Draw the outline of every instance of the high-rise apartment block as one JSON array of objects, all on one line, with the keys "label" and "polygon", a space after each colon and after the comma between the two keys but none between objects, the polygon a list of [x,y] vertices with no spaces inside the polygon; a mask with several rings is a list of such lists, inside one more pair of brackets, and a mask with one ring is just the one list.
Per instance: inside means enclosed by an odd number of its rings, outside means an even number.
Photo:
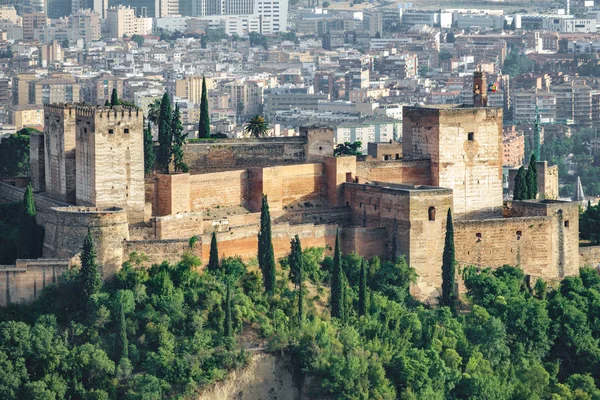
[{"label": "high-rise apartment block", "polygon": [[592,90],[589,86],[575,83],[574,81],[552,87],[552,91],[556,96],[557,121],[560,122],[587,126],[591,125],[592,117]]},{"label": "high-rise apartment block", "polygon": [[29,13],[23,15],[23,39],[31,41],[35,39],[35,32],[46,27],[48,23],[48,19],[45,13],[37,12],[35,13]]}]

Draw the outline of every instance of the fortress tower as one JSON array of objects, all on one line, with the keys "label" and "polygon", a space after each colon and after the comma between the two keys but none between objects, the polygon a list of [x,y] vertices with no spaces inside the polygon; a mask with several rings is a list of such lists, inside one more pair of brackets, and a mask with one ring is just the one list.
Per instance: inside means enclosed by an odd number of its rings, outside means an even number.
[{"label": "fortress tower", "polygon": [[76,143],[76,123],[75,108],[70,105],[56,104],[58,105],[46,105],[44,109],[45,113],[44,138],[43,148],[44,152],[45,186],[48,196],[66,203],[74,204],[76,193],[75,161]]},{"label": "fortress tower", "polygon": [[119,106],[113,108],[77,106],[76,175],[76,205],[81,206],[89,206],[104,208],[117,206],[125,209],[130,223],[144,221],[144,177],[143,130],[143,115],[141,111]]},{"label": "fortress tower", "polygon": [[422,107],[404,107],[403,132],[403,155],[408,158],[429,158],[431,162],[431,186],[451,188],[453,192],[453,211],[458,216],[469,216],[496,214],[500,214],[503,206],[502,187],[502,109],[483,107],[430,108]]}]

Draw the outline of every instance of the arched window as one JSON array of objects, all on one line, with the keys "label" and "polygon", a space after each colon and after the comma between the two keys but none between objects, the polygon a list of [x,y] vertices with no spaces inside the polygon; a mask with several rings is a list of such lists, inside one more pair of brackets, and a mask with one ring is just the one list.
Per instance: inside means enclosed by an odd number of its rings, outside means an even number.
[{"label": "arched window", "polygon": [[428,217],[429,221],[435,221],[436,214],[436,210],[435,207],[431,206],[428,210]]}]

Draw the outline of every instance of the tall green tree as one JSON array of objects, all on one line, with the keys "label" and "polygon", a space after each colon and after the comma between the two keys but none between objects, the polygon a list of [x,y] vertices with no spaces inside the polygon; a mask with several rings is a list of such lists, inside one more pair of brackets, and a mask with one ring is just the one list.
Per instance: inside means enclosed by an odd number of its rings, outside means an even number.
[{"label": "tall green tree", "polygon": [[172,125],[172,118],[171,99],[166,91],[161,101],[161,106],[158,124],[159,128],[158,140],[159,138],[159,146],[158,159],[159,167],[162,173],[167,174],[169,173],[169,167],[171,162],[173,142]]},{"label": "tall green tree", "polygon": [[81,298],[87,306],[89,300],[92,295],[98,293],[102,286],[102,281],[96,262],[96,255],[94,242],[91,233],[90,229],[88,229],[88,233],[84,240],[82,251],[80,256],[81,264],[81,268],[79,272],[79,279]]},{"label": "tall green tree", "polygon": [[162,100],[160,99],[155,99],[148,107],[148,116],[147,114],[148,121],[157,126],[159,122],[161,109]]},{"label": "tall green tree", "polygon": [[121,105],[121,103],[118,97],[117,89],[115,88],[113,88],[111,95],[111,107]]},{"label": "tall green tree", "polygon": [[366,268],[365,266],[366,262],[364,259],[361,264],[360,274],[359,278],[358,305],[358,312],[359,316],[366,315],[367,309],[367,303],[366,280],[367,280],[366,273]]},{"label": "tall green tree", "polygon": [[41,247],[39,242],[38,227],[36,221],[36,209],[31,184],[29,184],[26,189],[24,196],[24,204],[23,213],[21,217],[19,233],[18,254],[18,258],[33,258],[39,256],[37,249]]},{"label": "tall green tree", "polygon": [[518,171],[516,175],[514,180],[514,184],[513,199],[516,200],[523,200],[527,198],[528,191],[527,186],[525,173],[524,166],[521,166]]},{"label": "tall green tree", "polygon": [[153,141],[152,128],[149,120],[144,131],[144,169],[146,176],[151,174],[156,160],[156,156],[153,145]]},{"label": "tall green tree", "polygon": [[115,361],[118,363],[121,359],[129,357],[128,349],[127,326],[125,315],[124,307],[121,302],[119,305],[119,314],[117,324],[117,331],[115,337]]},{"label": "tall green tree", "polygon": [[109,99],[106,99],[104,106],[106,107],[110,107],[111,104],[110,103]]},{"label": "tall green tree", "polygon": [[342,255],[340,246],[339,229],[336,233],[336,237],[334,255],[333,268],[331,282],[331,313],[332,317],[343,318],[344,314],[344,288],[342,262]]},{"label": "tall green tree", "polygon": [[29,176],[30,136],[31,133],[40,132],[34,129],[29,128],[25,128],[18,131],[17,133],[4,138],[0,139],[0,177]]},{"label": "tall green tree", "polygon": [[210,118],[208,100],[207,90],[205,77],[203,77],[202,86],[202,90],[200,106],[200,114],[199,125],[198,138],[210,138]]},{"label": "tall green tree", "polygon": [[447,213],[446,231],[443,255],[442,274],[442,300],[440,304],[454,308],[456,300],[455,283],[455,265],[456,267],[454,240],[454,234],[452,214],[450,207]]},{"label": "tall green tree", "polygon": [[265,291],[269,293],[273,293],[276,281],[275,266],[275,260],[272,239],[270,214],[267,196],[263,194],[261,210],[260,230],[258,236],[258,256],[259,266],[262,271]]},{"label": "tall green tree", "polygon": [[183,126],[181,120],[181,113],[178,104],[176,106],[172,116],[171,126],[172,134],[172,148],[173,164],[175,172],[188,172],[188,165],[183,161],[184,156],[183,147],[186,143],[187,133],[183,134]]},{"label": "tall green tree", "polygon": [[209,261],[207,266],[207,270],[211,272],[216,273],[219,269],[219,260],[218,249],[217,236],[215,231],[213,231],[211,241],[209,257]]},{"label": "tall green tree", "polygon": [[224,333],[224,337],[230,337],[233,335],[232,324],[231,300],[231,283],[227,281],[226,286],[225,309]]},{"label": "tall green tree", "polygon": [[294,283],[298,299],[298,323],[300,327],[302,326],[303,316],[303,267],[304,269],[303,260],[303,256],[301,244],[299,237],[295,235],[291,242],[291,252],[289,257],[290,273],[290,280]]},{"label": "tall green tree", "polygon": [[538,176],[536,164],[536,155],[532,153],[530,160],[528,168],[525,177],[527,192],[527,199],[536,199],[538,191],[537,174]]},{"label": "tall green tree", "polygon": [[269,128],[268,124],[265,119],[265,118],[259,115],[256,115],[249,120],[245,125],[245,132],[250,134],[251,137],[259,138],[260,137],[266,136]]}]

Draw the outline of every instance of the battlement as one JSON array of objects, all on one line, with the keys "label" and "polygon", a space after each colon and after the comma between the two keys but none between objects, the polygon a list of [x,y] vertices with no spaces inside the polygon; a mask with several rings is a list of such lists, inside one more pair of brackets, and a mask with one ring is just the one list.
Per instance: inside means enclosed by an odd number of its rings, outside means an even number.
[{"label": "battlement", "polygon": [[75,111],[79,104],[61,103],[56,103],[54,104],[44,104],[44,113],[46,114],[48,113],[64,115],[64,114],[75,115]]},{"label": "battlement", "polygon": [[124,106],[107,107],[105,106],[96,106],[78,105],[76,108],[76,112],[78,116],[87,117],[96,117],[108,119],[115,119],[113,120],[128,118],[138,118],[143,117],[143,112],[136,108]]},{"label": "battlement", "polygon": [[54,207],[53,210],[60,213],[82,214],[101,215],[110,215],[114,214],[125,213],[125,209],[117,207],[104,208],[104,209],[96,207],[85,207],[71,206],[69,207]]}]

